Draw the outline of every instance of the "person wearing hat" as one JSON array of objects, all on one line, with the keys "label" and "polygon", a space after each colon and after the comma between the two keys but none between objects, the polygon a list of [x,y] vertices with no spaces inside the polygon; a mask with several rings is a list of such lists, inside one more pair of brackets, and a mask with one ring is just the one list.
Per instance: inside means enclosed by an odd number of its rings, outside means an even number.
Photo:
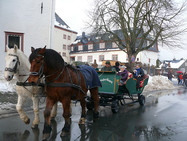
[{"label": "person wearing hat", "polygon": [[106,61],[105,65],[106,64],[101,70],[102,71],[115,71],[115,68],[111,66],[110,61]]},{"label": "person wearing hat", "polygon": [[118,62],[119,61],[115,62],[115,66],[113,67],[117,70],[115,71],[118,72],[120,71],[119,65],[121,64]]}]

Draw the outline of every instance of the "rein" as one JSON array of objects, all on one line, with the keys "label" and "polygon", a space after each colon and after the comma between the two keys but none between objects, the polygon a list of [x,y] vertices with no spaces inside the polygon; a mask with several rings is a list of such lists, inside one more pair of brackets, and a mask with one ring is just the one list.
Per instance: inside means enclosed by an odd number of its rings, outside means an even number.
[{"label": "rein", "polygon": [[5,71],[13,72],[16,73],[17,71],[18,65],[20,65],[19,57],[16,55],[12,54],[8,54],[9,56],[13,56],[17,58],[17,61],[14,67],[13,68],[9,68],[7,67],[6,66]]},{"label": "rein", "polygon": [[[81,84],[80,77],[80,76],[77,70],[76,69],[78,81],[78,85],[74,84],[73,84],[70,73],[69,72],[66,65],[65,66],[62,70],[57,77],[50,82],[46,82],[45,84],[46,86],[55,87],[70,87],[75,88],[82,92],[82,93],[86,94],[82,89],[80,85]],[[54,81],[58,80],[59,78],[63,73],[66,67],[66,69],[67,69],[70,80],[70,83],[55,83]],[[44,59],[42,60],[42,64],[38,72],[31,72],[30,75],[33,76],[38,76],[38,79],[36,85],[39,85],[39,82],[42,77],[44,72],[43,73],[44,69]],[[51,76],[57,73],[58,71],[54,73],[46,76],[44,78],[50,77]],[[36,56],[42,56],[44,58],[44,56],[39,54]]]}]

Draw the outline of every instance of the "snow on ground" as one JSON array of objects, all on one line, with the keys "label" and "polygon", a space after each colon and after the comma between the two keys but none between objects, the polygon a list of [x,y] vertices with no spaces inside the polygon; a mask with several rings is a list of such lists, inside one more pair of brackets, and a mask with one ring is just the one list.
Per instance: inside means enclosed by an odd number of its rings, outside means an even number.
[{"label": "snow on ground", "polygon": [[1,93],[6,92],[15,92],[15,85],[16,81],[14,79],[11,81],[6,81],[4,77],[4,73],[0,71],[0,92],[3,92]]},{"label": "snow on ground", "polygon": [[144,91],[151,91],[160,90],[173,89],[176,87],[174,86],[172,81],[168,80],[168,78],[164,76],[158,75],[160,76],[149,76],[149,78],[148,85],[145,86]]}]

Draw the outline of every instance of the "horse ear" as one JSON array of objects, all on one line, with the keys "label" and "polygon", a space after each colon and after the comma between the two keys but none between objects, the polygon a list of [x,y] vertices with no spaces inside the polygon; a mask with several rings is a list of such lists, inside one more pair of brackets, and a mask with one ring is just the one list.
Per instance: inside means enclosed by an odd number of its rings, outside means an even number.
[{"label": "horse ear", "polygon": [[42,55],[44,55],[46,48],[46,46],[40,50],[39,53]]},{"label": "horse ear", "polygon": [[8,45],[6,45],[6,50],[7,52],[10,48],[9,49]]},{"label": "horse ear", "polygon": [[35,50],[35,48],[33,47],[31,47],[31,52],[34,52]]},{"label": "horse ear", "polygon": [[18,49],[18,47],[15,43],[14,45],[14,52],[16,53]]}]

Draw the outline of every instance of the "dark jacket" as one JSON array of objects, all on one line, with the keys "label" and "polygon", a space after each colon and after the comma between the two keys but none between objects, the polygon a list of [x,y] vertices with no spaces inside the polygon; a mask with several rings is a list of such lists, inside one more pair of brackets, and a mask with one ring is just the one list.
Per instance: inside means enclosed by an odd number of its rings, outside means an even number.
[{"label": "dark jacket", "polygon": [[137,70],[137,73],[132,72],[134,73],[133,74],[135,78],[140,77],[142,77],[143,79],[144,73],[144,72],[142,68],[140,66],[140,68],[135,70]]},{"label": "dark jacket", "polygon": [[114,67],[117,73],[118,72],[120,71],[119,66],[114,66]]},{"label": "dark jacket", "polygon": [[122,72],[118,72],[117,75],[121,75],[121,79],[124,83],[127,79],[128,77],[128,72],[129,71],[125,70]]}]

